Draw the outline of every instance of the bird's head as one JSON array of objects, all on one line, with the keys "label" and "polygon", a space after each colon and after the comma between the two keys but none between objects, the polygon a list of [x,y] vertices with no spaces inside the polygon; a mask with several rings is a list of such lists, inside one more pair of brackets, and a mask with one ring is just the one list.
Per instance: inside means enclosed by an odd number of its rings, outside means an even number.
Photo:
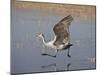
[{"label": "bird's head", "polygon": [[40,37],[44,37],[43,33],[38,33],[37,32],[36,37],[42,38]]}]

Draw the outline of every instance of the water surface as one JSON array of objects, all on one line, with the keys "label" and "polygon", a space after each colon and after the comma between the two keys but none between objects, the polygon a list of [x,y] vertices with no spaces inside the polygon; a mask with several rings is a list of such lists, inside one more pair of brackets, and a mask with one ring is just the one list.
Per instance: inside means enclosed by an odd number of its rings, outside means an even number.
[{"label": "water surface", "polygon": [[74,44],[70,49],[71,54],[71,58],[68,58],[67,55],[67,50],[62,51],[58,53],[56,58],[55,58],[48,56],[43,56],[41,55],[41,51],[44,49],[40,40],[35,37],[36,33],[40,32],[44,33],[45,36],[47,41],[53,39],[54,33],[53,34],[53,29],[54,25],[60,21],[65,16],[61,15],[58,15],[53,13],[49,13],[45,11],[33,10],[17,9],[19,10],[13,10],[12,13],[11,32],[11,73],[28,73],[32,72],[32,73],[36,72],[61,71],[68,70],[66,71],[76,70],[95,69],[95,20],[90,19],[85,21],[84,21],[80,19],[75,16],[73,16],[74,19],[72,23],[71,24],[70,29],[71,39],[71,43]]}]

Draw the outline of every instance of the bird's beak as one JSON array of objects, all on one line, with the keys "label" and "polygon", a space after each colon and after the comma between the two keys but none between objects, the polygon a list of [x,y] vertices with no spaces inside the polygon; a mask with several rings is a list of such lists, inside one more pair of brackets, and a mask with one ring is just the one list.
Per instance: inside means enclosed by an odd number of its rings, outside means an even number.
[{"label": "bird's beak", "polygon": [[39,37],[40,33],[36,33],[36,37]]}]

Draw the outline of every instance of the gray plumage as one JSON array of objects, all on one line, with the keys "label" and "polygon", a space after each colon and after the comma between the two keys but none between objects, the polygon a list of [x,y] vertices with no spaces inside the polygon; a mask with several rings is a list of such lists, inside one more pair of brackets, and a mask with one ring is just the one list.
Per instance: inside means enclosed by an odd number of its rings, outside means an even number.
[{"label": "gray plumage", "polygon": [[53,30],[55,34],[56,38],[56,42],[55,40],[54,45],[58,46],[58,45],[62,44],[66,44],[69,40],[70,42],[70,37],[69,28],[71,21],[72,23],[73,17],[70,15],[68,15],[68,16],[64,18],[58,23],[54,26]]}]

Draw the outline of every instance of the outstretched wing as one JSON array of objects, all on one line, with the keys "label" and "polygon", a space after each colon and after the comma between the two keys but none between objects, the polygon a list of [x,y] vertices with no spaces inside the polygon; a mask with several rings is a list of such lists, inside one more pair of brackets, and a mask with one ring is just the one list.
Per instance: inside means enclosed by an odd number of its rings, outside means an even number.
[{"label": "outstretched wing", "polygon": [[58,23],[54,26],[53,30],[56,36],[56,42],[55,40],[54,45],[65,44],[69,41],[69,26],[73,19],[74,18],[70,15],[68,15],[68,16],[64,18]]}]

